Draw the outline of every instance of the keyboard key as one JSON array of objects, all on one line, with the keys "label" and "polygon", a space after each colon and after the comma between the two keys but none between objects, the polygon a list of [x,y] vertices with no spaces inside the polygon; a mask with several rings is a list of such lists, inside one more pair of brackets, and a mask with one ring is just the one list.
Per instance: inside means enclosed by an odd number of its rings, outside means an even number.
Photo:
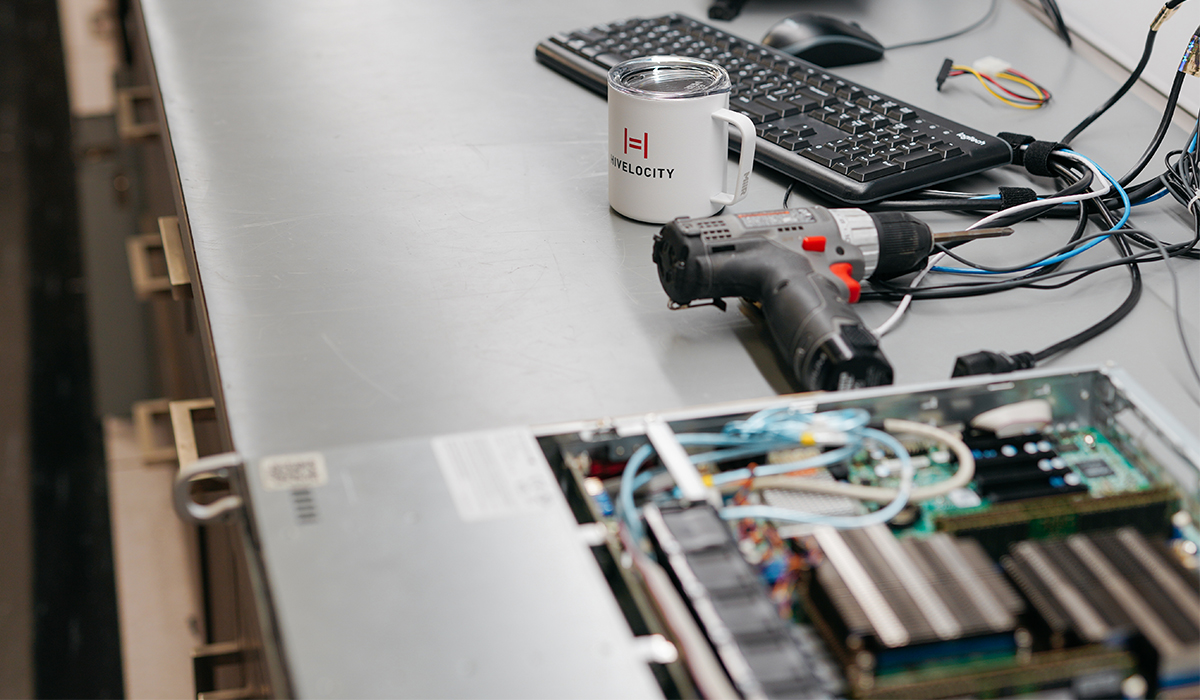
[{"label": "keyboard key", "polygon": [[890,118],[885,115],[871,113],[873,114],[869,118],[863,119],[871,126],[871,130],[883,129],[895,123]]},{"label": "keyboard key", "polygon": [[846,86],[837,89],[835,94],[843,99],[854,102],[865,92],[860,88],[856,86]]},{"label": "keyboard key", "polygon": [[859,166],[851,170],[847,173],[850,177],[860,182],[865,182],[877,179],[901,171],[902,167],[898,164],[886,161]]},{"label": "keyboard key", "polygon": [[823,107],[831,104],[837,101],[836,97],[830,93],[821,89],[810,86],[802,86],[796,92],[796,97],[802,97],[814,101],[818,107]]},{"label": "keyboard key", "polygon": [[843,113],[837,113],[835,114],[828,114],[823,119],[826,123],[845,131],[847,130],[844,125],[852,121],[853,121],[852,117]]},{"label": "keyboard key", "polygon": [[865,108],[874,110],[877,105],[885,101],[886,99],[876,94],[864,94],[856,99],[855,103]]},{"label": "keyboard key", "polygon": [[773,104],[764,98],[761,97],[754,100],[751,105],[758,108],[763,115],[765,121],[770,121],[782,118],[784,114],[777,104]]},{"label": "keyboard key", "polygon": [[780,139],[786,135],[785,131],[775,126],[774,128],[766,129],[759,132],[759,136],[774,143],[779,143]]},{"label": "keyboard key", "polygon": [[782,138],[778,141],[779,145],[791,151],[797,151],[809,147],[810,142],[799,136],[795,135],[789,135]]},{"label": "keyboard key", "polygon": [[745,103],[731,104],[731,109],[738,111],[744,114],[755,124],[760,124],[774,118],[778,118],[778,114],[772,112],[767,108],[763,107],[755,102]]},{"label": "keyboard key", "polygon": [[790,102],[785,101],[766,95],[755,100],[755,102],[761,105],[775,110],[780,116],[775,118],[780,118],[792,116],[799,113],[799,108]]},{"label": "keyboard key", "polygon": [[937,151],[930,151],[918,150],[907,154],[899,155],[891,159],[894,162],[899,164],[906,170],[933,162],[941,161],[943,157],[941,153]]},{"label": "keyboard key", "polygon": [[581,39],[589,43],[595,43],[604,39],[608,36],[602,32],[595,29],[586,29],[570,33],[572,37],[575,38]]},{"label": "keyboard key", "polygon": [[818,75],[819,71],[810,67],[804,67],[793,71],[790,74],[794,79],[808,83],[812,77]]},{"label": "keyboard key", "polygon": [[855,119],[839,124],[839,128],[840,128],[853,134],[860,134],[869,130],[869,126],[866,122],[856,119]]},{"label": "keyboard key", "polygon": [[799,152],[802,156],[819,164],[827,167],[831,166],[836,162],[840,162],[848,160],[844,155],[838,153],[830,148],[822,146],[818,146]]},{"label": "keyboard key", "polygon": [[818,108],[822,105],[819,101],[801,94],[797,94],[788,97],[788,101],[797,107],[799,113],[806,113]]},{"label": "keyboard key", "polygon": [[944,158],[949,158],[957,156],[963,153],[962,149],[958,146],[941,142],[934,142],[928,146],[932,149],[942,153]]}]

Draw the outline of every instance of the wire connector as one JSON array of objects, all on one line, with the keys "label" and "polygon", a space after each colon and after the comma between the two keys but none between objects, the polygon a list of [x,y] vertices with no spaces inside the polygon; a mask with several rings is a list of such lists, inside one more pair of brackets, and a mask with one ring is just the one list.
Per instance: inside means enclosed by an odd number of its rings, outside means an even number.
[{"label": "wire connector", "polygon": [[952,373],[952,377],[974,376],[984,374],[1000,374],[1035,367],[1036,361],[1032,353],[1022,352],[1011,355],[1002,352],[980,351],[956,358],[955,365]]},{"label": "wire connector", "polygon": [[1176,13],[1178,4],[1173,8],[1170,3],[1166,3],[1160,10],[1153,21],[1150,28],[1152,32],[1156,32]]},{"label": "wire connector", "polygon": [[993,56],[988,56],[977,59],[972,65],[973,68],[981,73],[995,76],[1005,72],[1012,68],[1012,64],[1006,60]]},{"label": "wire connector", "polygon": [[1192,36],[1178,70],[1192,76],[1200,76],[1200,32]]},{"label": "wire connector", "polygon": [[953,60],[949,58],[946,58],[943,63],[936,78],[937,90],[940,91],[943,85],[948,78],[954,64]]}]

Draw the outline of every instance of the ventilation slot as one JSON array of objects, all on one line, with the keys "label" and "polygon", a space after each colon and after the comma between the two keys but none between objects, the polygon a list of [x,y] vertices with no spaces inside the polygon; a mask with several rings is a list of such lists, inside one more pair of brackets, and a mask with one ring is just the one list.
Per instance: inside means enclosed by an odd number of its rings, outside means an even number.
[{"label": "ventilation slot", "polygon": [[297,520],[301,525],[316,523],[318,518],[316,506],[312,492],[308,489],[295,489],[291,492],[296,512]]}]

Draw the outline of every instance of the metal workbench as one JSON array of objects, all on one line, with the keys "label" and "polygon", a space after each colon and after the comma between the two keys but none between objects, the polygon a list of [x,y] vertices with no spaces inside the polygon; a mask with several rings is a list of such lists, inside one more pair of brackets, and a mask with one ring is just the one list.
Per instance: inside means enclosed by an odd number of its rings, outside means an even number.
[{"label": "metal workbench", "polygon": [[[792,392],[762,328],[735,308],[669,311],[649,253],[655,227],[623,219],[606,206],[605,101],[533,61],[534,45],[552,33],[630,16],[679,11],[703,18],[707,3],[696,0],[468,2],[140,0],[175,171],[198,305],[207,324],[220,411],[233,447],[249,460],[280,453],[324,452],[330,481],[316,496],[322,521],[306,529],[295,524],[287,494],[246,484],[291,693],[321,696],[545,695],[630,696],[657,692],[586,548],[571,538],[566,505],[526,517],[467,524],[455,515],[428,441],[438,435],[671,409]],[[1109,95],[1117,83],[1060,42],[1017,1],[1005,0],[987,28],[949,42],[892,51],[882,62],[838,69],[847,77],[976,128],[1058,138]],[[1129,276],[1119,267],[1058,291],[1022,290],[975,299],[918,303],[883,344],[901,385],[947,379],[956,356],[978,350],[1035,351],[1089,325],[1121,303]],[[1146,291],[1138,309],[1116,329],[1047,365],[1118,363],[1185,425],[1200,433],[1200,415],[1174,323],[1170,277],[1158,263],[1144,268]],[[854,16],[886,44],[943,33],[977,18],[987,3],[956,0],[896,0],[874,3],[806,3]],[[988,54],[1004,57],[1054,91],[1052,106],[1028,113],[1003,106],[963,80],[936,92],[934,78],[944,56],[967,62]],[[1130,96],[1076,141],[1073,147],[1120,173],[1139,156],[1159,119],[1158,109]],[[1066,239],[1069,223],[1024,224],[1011,239],[971,244],[982,261],[1019,261]],[[1185,331],[1200,350],[1200,268],[1176,261]],[[1136,221],[1169,241],[1188,237],[1185,214],[1169,200],[1139,210]],[[786,3],[750,2],[729,31],[752,39],[793,8]],[[786,181],[760,169],[738,213],[780,207]],[[1008,169],[972,178],[969,189],[1030,182],[1024,173]],[[860,305],[869,327],[891,314],[888,304]],[[934,228],[958,228],[969,219],[929,215]],[[1178,148],[1185,134],[1174,128],[1166,141]]]}]

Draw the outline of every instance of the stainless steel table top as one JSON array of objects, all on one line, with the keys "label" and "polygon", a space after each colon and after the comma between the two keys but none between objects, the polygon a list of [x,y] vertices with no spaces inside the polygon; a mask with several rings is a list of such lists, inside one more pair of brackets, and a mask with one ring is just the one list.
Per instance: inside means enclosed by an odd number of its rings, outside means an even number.
[{"label": "stainless steel table top", "polygon": [[[624,220],[606,206],[605,101],[533,61],[535,43],[555,32],[631,16],[677,11],[704,16],[702,0],[411,2],[352,0],[141,0],[207,310],[226,413],[235,447],[248,458],[320,450],[329,464],[329,482],[311,493],[320,523],[299,522],[289,490],[265,491],[251,467],[249,495],[290,688],[298,696],[634,697],[658,693],[565,505],[555,499],[512,516],[471,522],[453,509],[445,471],[428,439],[434,435],[674,409],[702,403],[754,398],[791,390],[761,329],[736,308],[669,311],[649,255],[655,227]],[[1116,86],[1061,44],[1017,3],[1007,0],[987,29],[938,45],[893,51],[882,62],[840,70],[853,79],[977,128],[1058,138]],[[979,350],[1037,350],[1103,317],[1125,297],[1127,274],[1105,272],[1062,291],[1021,291],[963,301],[918,303],[883,345],[903,385],[946,379],[957,354]],[[1116,330],[1054,362],[1072,367],[1114,359],[1186,425],[1200,432],[1170,308],[1171,282],[1162,266],[1150,266],[1144,302]],[[984,9],[986,0],[893,0],[873,3],[809,3],[856,15],[888,45],[969,24]],[[988,53],[1007,58],[1055,92],[1052,107],[1031,113],[1008,109],[963,79],[936,93],[933,79],[945,55],[968,62]],[[1159,118],[1151,107],[1128,98],[1075,143],[1078,149],[1120,172],[1139,155]],[[973,254],[987,262],[1021,261],[1066,239],[1069,224],[1030,224],[1009,240],[972,243]],[[1194,263],[1179,263],[1184,320],[1194,346],[1199,346],[1200,278]],[[755,39],[792,5],[751,1],[730,31]],[[1183,213],[1163,202],[1138,212],[1137,222],[1170,240],[1186,238]],[[778,208],[786,182],[762,170],[738,212]],[[963,185],[982,190],[1030,181],[1017,171],[998,171]],[[862,303],[860,311],[872,327],[888,316],[890,305]],[[936,228],[959,228],[970,219],[931,214]]]},{"label": "stainless steel table top", "polygon": [[[534,61],[534,45],[552,33],[628,16],[680,11],[702,18],[707,4],[698,0],[439,2],[141,0],[207,306],[228,421],[236,448],[249,456],[468,430],[667,409],[791,390],[761,329],[736,309],[669,311],[649,254],[655,227],[624,220],[606,206],[605,101]],[[846,76],[975,127],[1057,138],[1109,94],[1116,84],[1060,43],[1018,3],[1006,0],[989,27],[949,42],[893,51],[878,63],[839,69]],[[971,300],[917,303],[902,326],[882,342],[900,384],[947,378],[956,355],[977,350],[1035,351],[1090,324],[1117,306],[1128,288],[1128,274],[1115,269],[1060,291],[1019,291]],[[1064,367],[1114,360],[1198,432],[1200,425],[1170,308],[1171,284],[1161,264],[1145,268],[1147,290],[1141,306],[1115,330],[1058,360]],[[896,0],[876,3],[812,3],[856,16],[886,44],[939,34],[970,22],[987,4],[957,0]],[[1051,107],[1027,113],[1002,105],[963,79],[936,93],[933,79],[944,56],[968,62],[987,54],[1005,57],[1055,92]],[[1128,97],[1074,144],[1115,172],[1123,172],[1141,152],[1159,118],[1154,109]],[[1068,223],[1029,224],[1010,240],[971,245],[982,261],[1019,261],[1066,239]],[[1200,280],[1195,263],[1178,263],[1185,329],[1199,350]],[[1183,212],[1166,202],[1140,209],[1135,220],[1169,240],[1187,236]],[[753,1],[728,29],[753,39],[792,7]],[[750,195],[734,212],[777,208],[786,182],[764,169],[754,176]],[[986,190],[1030,181],[1015,169],[974,178],[965,186]],[[872,327],[891,313],[888,304],[863,304],[859,310]],[[958,228],[970,219],[931,214],[935,227]],[[1174,129],[1168,141],[1178,148],[1184,134]]]}]

